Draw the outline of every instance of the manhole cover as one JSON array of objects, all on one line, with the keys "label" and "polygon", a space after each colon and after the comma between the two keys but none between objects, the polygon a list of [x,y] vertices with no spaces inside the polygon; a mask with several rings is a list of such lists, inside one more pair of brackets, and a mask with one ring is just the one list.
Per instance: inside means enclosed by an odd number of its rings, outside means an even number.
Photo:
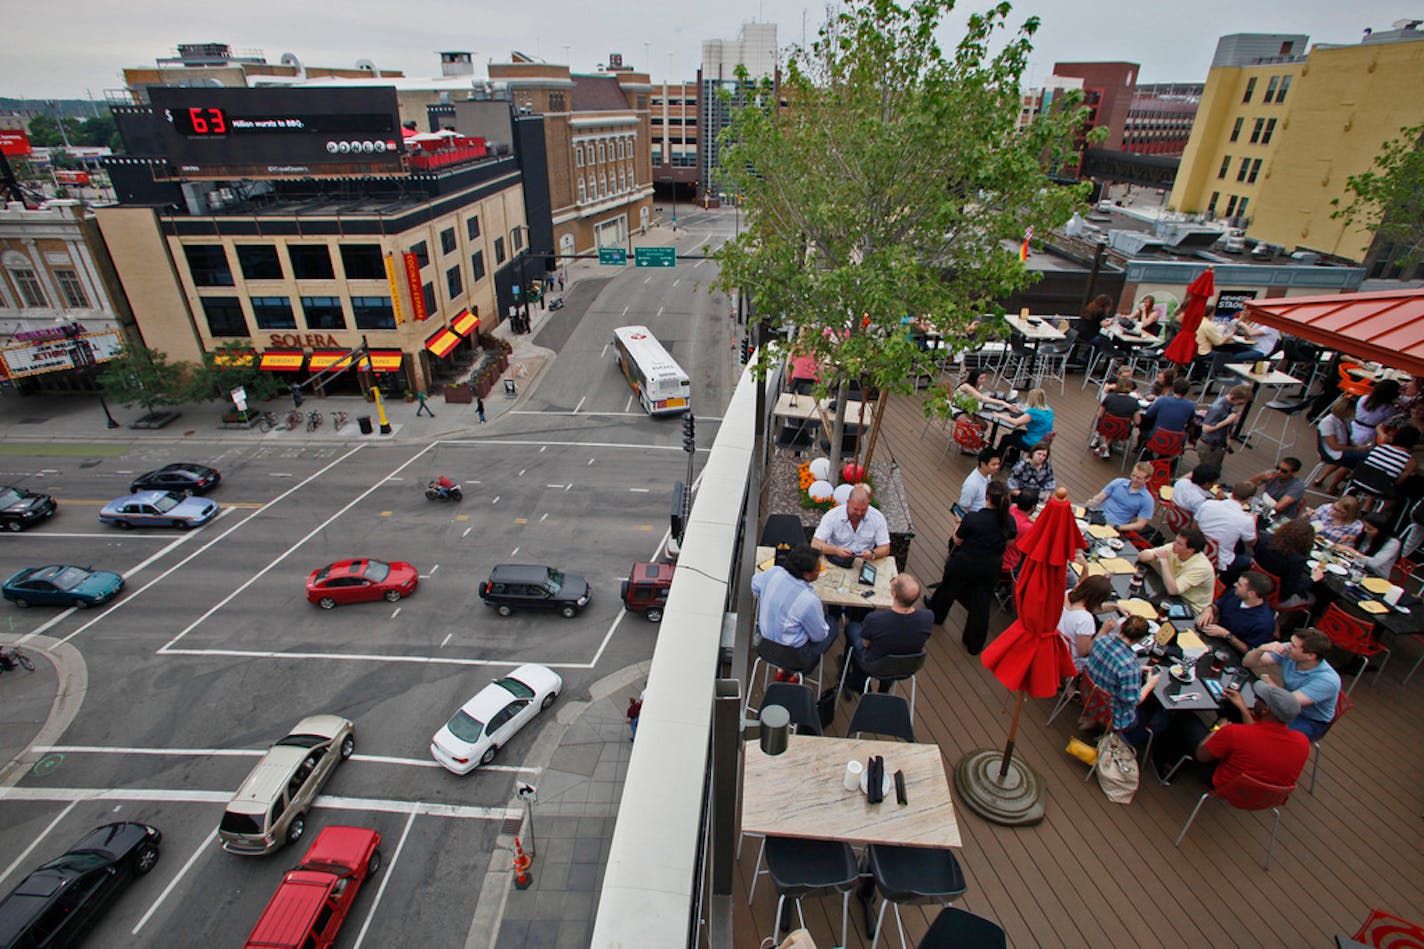
[{"label": "manhole cover", "polygon": [[19,420],[18,424],[38,425],[43,424],[47,424],[50,420],[47,418],[24,418]]}]

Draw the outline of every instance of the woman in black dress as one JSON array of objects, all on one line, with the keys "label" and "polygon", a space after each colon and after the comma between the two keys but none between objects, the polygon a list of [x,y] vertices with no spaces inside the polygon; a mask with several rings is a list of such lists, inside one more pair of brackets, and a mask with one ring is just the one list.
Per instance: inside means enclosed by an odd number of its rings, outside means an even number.
[{"label": "woman in black dress", "polygon": [[970,654],[977,655],[985,645],[993,591],[1000,578],[1003,556],[1007,543],[1014,539],[1016,531],[1009,508],[1009,490],[1003,482],[995,481],[986,486],[986,506],[963,517],[951,541],[949,553],[939,587],[927,602],[937,625],[942,625],[955,601],[963,602],[967,610],[963,641]]}]

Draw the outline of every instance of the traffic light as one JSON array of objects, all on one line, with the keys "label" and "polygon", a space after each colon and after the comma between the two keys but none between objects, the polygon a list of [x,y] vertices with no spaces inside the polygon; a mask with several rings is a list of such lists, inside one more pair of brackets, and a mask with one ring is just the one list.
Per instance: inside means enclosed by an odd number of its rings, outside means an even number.
[{"label": "traffic light", "polygon": [[682,419],[683,443],[684,450],[690,453],[695,451],[695,429],[694,418],[691,413],[686,413]]},{"label": "traffic light", "polygon": [[741,364],[745,365],[749,360],[750,354],[752,349],[751,344],[750,333],[742,336],[739,354]]},{"label": "traffic light", "polygon": [[303,403],[304,399],[301,385],[293,382],[290,386],[290,390],[293,401],[294,408],[300,408]]}]

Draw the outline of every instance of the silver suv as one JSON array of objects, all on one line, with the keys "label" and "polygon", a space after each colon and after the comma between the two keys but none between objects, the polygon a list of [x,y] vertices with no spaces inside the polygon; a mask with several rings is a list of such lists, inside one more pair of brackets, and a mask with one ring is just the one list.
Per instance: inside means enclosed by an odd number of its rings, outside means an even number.
[{"label": "silver suv", "polygon": [[235,793],[221,819],[219,834],[224,849],[234,854],[265,855],[288,843],[297,842],[305,832],[304,815],[339,763],[350,757],[355,747],[353,722],[336,715],[314,715],[300,721],[289,734],[270,748]]}]

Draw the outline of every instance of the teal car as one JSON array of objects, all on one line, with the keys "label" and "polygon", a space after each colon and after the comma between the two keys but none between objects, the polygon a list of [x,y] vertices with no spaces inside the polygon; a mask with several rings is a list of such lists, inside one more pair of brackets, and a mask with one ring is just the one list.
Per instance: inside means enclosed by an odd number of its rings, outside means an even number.
[{"label": "teal car", "polygon": [[32,605],[55,605],[82,609],[103,604],[118,594],[124,586],[124,578],[117,573],[72,565],[49,565],[23,569],[7,579],[0,590],[4,598],[23,608]]},{"label": "teal car", "polygon": [[219,507],[215,502],[199,497],[190,497],[181,491],[143,491],[116,499],[103,506],[99,515],[100,522],[126,529],[136,527],[172,527],[183,530],[204,524],[218,515]]}]

